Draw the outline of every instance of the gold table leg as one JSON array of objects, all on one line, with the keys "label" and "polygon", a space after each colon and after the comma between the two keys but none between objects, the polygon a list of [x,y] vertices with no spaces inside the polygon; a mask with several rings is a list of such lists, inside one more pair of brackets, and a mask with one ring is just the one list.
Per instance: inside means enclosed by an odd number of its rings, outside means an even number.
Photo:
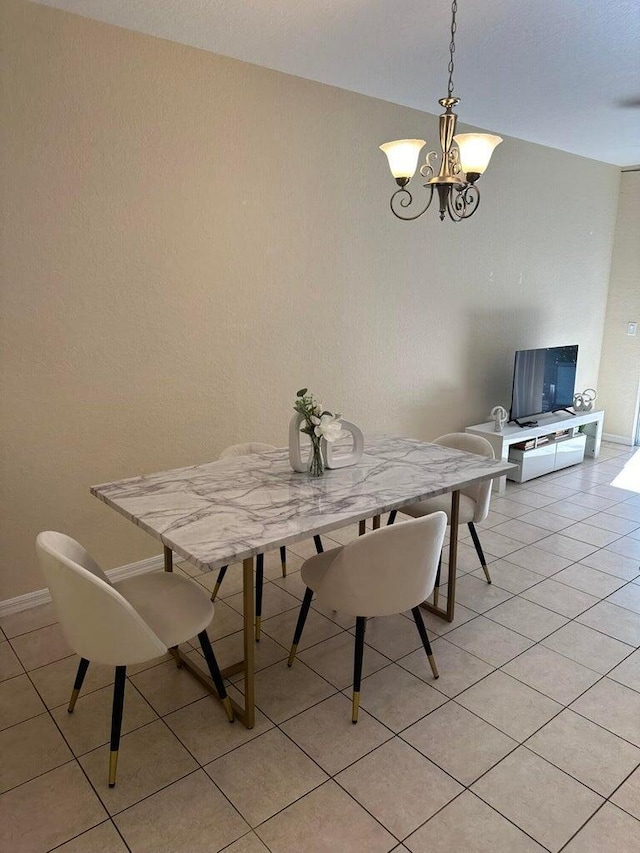
[{"label": "gold table leg", "polygon": [[[253,728],[255,724],[255,689],[254,666],[254,582],[253,557],[243,560],[243,599],[244,613],[243,617],[244,627],[243,635],[244,659],[221,670],[222,675],[227,678],[240,672],[244,672],[245,684],[245,700],[243,708],[231,698],[231,703],[235,718],[240,720],[247,728]],[[195,663],[177,647],[170,650],[177,663],[188,672],[216,698],[220,698],[209,674]],[[164,571],[173,571],[173,561],[172,550],[164,545]]]},{"label": "gold table leg", "polygon": [[457,568],[457,554],[458,538],[459,516],[459,504],[460,492],[457,490],[452,493],[450,525],[449,562],[447,599],[447,606],[446,610],[443,609],[430,602],[423,602],[421,606],[422,608],[443,618],[450,622],[454,621],[455,607],[455,592]]}]

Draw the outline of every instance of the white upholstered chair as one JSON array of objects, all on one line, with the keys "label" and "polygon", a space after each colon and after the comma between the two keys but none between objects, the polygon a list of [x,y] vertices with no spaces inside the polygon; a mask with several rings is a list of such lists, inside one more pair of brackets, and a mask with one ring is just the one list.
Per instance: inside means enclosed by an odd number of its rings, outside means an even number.
[{"label": "white upholstered chair", "polygon": [[70,646],[81,657],[68,709],[72,713],[90,662],[116,666],[113,698],[108,783],[111,788],[115,785],[126,678],[126,667],[158,657],[197,635],[212,678],[229,720],[233,723],[233,711],[206,630],[214,614],[214,607],[205,591],[193,581],[178,574],[163,572],[147,573],[113,583],[82,546],[70,537],[58,532],[48,531],[39,534],[36,541],[38,558],[64,634]]},{"label": "white upholstered chair", "polygon": [[356,626],[352,712],[352,722],[357,723],[358,715],[366,622],[368,617],[391,615],[411,610],[434,676],[438,679],[438,671],[429,642],[419,606],[433,591],[438,564],[447,524],[445,512],[436,512],[427,517],[372,531],[361,536],[344,546],[321,553],[306,560],[301,569],[302,578],[307,587],[300,611],[287,666],[293,663],[314,593],[320,605],[356,617]]},{"label": "white upholstered chair", "polygon": [[[491,584],[491,578],[475,525],[485,520],[489,511],[492,483],[492,479],[481,483],[469,486],[460,490],[459,515],[459,523],[467,523],[473,543],[487,581]],[[493,459],[495,453],[490,443],[484,438],[464,433],[452,433],[435,438],[433,443]],[[416,518],[438,511],[445,511],[450,525],[451,503],[451,494],[446,494],[404,506],[398,511]]]},{"label": "white upholstered chair", "polygon": [[[258,643],[261,635],[261,622],[264,576],[264,554],[258,554],[256,558],[256,586],[255,617],[255,638]],[[273,445],[256,442],[250,442],[228,446],[219,456],[220,460],[255,454],[276,449]],[[226,565],[220,568],[217,579],[212,591],[211,602],[216,599],[221,584],[229,567]],[[282,576],[286,577],[287,572],[286,561],[286,547],[280,546],[280,553]],[[314,540],[317,552],[322,552],[323,548],[320,536],[315,536]]]}]

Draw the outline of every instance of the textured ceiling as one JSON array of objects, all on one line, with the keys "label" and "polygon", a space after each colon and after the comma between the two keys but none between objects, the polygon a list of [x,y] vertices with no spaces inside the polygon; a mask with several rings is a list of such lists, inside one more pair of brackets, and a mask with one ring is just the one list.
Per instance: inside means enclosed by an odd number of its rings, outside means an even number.
[{"label": "textured ceiling", "polygon": [[[622,166],[640,164],[640,2],[636,0],[459,0],[455,84],[460,120],[487,129]],[[433,113],[439,112],[438,98],[446,94],[450,12],[448,0],[150,0],[38,0],[44,4],[117,25]],[[418,135],[421,128],[398,128],[399,134]]]}]

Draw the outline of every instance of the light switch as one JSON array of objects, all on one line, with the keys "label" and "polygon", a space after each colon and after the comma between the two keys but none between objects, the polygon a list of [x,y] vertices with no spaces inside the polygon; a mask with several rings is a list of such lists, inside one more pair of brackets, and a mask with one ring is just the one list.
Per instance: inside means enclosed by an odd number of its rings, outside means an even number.
[{"label": "light switch", "polygon": [[631,336],[635,336],[637,333],[637,322],[628,322],[627,327],[627,335]]}]

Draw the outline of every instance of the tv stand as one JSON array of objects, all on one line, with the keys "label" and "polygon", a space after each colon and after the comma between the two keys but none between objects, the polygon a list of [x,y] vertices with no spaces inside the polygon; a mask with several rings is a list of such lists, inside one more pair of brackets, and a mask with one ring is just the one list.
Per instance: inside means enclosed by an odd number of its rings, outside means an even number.
[{"label": "tv stand", "polygon": [[[599,455],[605,411],[599,410],[586,413],[556,413],[539,417],[536,426],[526,427],[508,424],[500,432],[496,432],[492,421],[467,427],[465,432],[481,436],[492,444],[496,458],[505,461],[513,461],[520,467],[508,477],[520,482],[581,462],[584,456],[595,458]],[[503,492],[506,486],[506,476],[497,481],[497,492]],[[512,445],[525,445],[532,442],[529,449],[515,449]]]},{"label": "tv stand", "polygon": [[520,420],[514,419],[511,421],[521,428],[534,427],[538,425],[538,422],[533,420],[531,421],[520,422]]}]

